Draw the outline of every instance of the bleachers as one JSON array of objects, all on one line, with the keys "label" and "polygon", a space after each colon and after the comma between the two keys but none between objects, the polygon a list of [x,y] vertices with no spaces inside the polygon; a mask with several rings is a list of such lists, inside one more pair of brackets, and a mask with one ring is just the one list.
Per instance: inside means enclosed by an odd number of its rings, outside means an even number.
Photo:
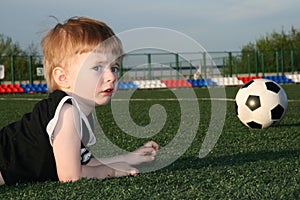
[{"label": "bleachers", "polygon": [[300,83],[300,74],[290,74],[292,75],[287,75],[287,78],[291,80],[295,83]]},{"label": "bleachers", "polygon": [[249,81],[255,79],[259,79],[263,77],[261,76],[247,76],[245,77],[238,77],[238,80],[241,80],[243,84],[248,82]]},{"label": "bleachers", "polygon": [[158,80],[137,80],[132,82],[138,87],[136,88],[143,89],[150,89],[161,88],[165,88],[167,87],[162,81]]},{"label": "bleachers", "polygon": [[289,78],[285,76],[263,76],[263,78],[267,79],[272,80],[280,84],[283,83],[283,84],[290,83],[294,83],[293,79]]},{"label": "bleachers", "polygon": [[9,94],[26,93],[48,93],[47,86],[46,84],[39,83],[41,84],[1,84],[0,87],[0,94]]},{"label": "bleachers", "polygon": [[121,90],[135,89],[139,87],[131,81],[127,82],[122,82],[121,80],[118,84],[118,89]]},{"label": "bleachers", "polygon": [[[118,90],[143,89],[148,89],[171,88],[179,88],[202,87],[230,86],[237,86],[242,85],[251,80],[261,78],[272,80],[280,84],[285,84],[300,83],[300,74],[289,74],[291,75],[276,76],[278,75],[272,76],[253,76],[247,77],[249,76],[243,77],[224,77],[201,79],[190,79],[184,80],[186,79],[174,80],[171,79],[167,80],[146,80],[124,81],[119,81],[118,86]],[[0,84],[0,94],[6,94],[29,93],[31,94],[36,93],[48,93],[47,86],[48,85],[41,83],[37,84]]]},{"label": "bleachers", "polygon": [[[300,77],[298,76],[300,75],[293,76],[295,75],[287,75],[289,76],[281,75],[276,75],[272,76],[257,76],[243,77],[239,77],[238,79],[243,81],[243,83],[245,83],[253,79],[262,78],[266,79],[271,80],[277,83],[282,84],[297,83],[296,78]],[[293,77],[295,77],[295,81],[294,79]]]},{"label": "bleachers", "polygon": [[7,94],[18,93],[22,93],[24,92],[22,88],[21,88],[19,84],[4,84],[0,85],[0,94]]},{"label": "bleachers", "polygon": [[45,84],[40,83],[38,84],[22,84],[20,85],[24,90],[25,93],[47,93],[48,89],[47,91],[47,85]]},{"label": "bleachers", "polygon": [[161,80],[162,83],[166,85],[167,88],[182,88],[193,87],[191,86],[193,85],[186,80],[183,79],[179,80]]}]

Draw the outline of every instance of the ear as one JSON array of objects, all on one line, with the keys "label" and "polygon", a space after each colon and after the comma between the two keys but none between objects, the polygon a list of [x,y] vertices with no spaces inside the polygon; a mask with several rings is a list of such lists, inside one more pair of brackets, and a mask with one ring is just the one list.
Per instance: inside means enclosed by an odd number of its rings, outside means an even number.
[{"label": "ear", "polygon": [[65,70],[66,69],[64,69],[60,67],[55,67],[53,70],[53,77],[55,81],[60,88],[66,88],[66,89],[70,88],[70,87],[67,74]]}]

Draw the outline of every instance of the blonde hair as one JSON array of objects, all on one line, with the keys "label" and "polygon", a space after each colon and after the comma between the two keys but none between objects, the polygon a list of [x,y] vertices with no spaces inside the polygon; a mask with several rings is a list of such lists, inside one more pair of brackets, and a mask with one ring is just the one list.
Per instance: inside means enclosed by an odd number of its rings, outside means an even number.
[{"label": "blonde hair", "polygon": [[[121,42],[115,35],[111,28],[104,23],[96,20],[84,17],[74,17],[67,20],[64,24],[58,23],[54,28],[50,30],[42,40],[41,43],[44,58],[43,62],[44,66],[44,73],[47,83],[48,90],[51,92],[59,88],[53,78],[52,72],[55,67],[61,67],[67,70],[70,62],[76,55],[93,51],[97,46],[97,51],[111,51],[115,55],[121,57],[123,53],[123,50]],[[101,46],[98,48],[99,44]]]}]

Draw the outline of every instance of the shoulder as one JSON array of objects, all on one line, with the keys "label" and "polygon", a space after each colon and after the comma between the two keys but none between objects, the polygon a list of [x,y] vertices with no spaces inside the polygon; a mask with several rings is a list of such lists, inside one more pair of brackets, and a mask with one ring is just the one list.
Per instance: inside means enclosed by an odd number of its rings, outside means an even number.
[{"label": "shoulder", "polygon": [[60,111],[60,116],[63,117],[79,117],[79,112],[76,106],[73,105],[68,103],[64,103],[62,106],[62,107]]},{"label": "shoulder", "polygon": [[80,119],[80,115],[78,111],[74,105],[69,104],[65,103],[61,108],[57,121],[57,122],[53,131],[52,139],[54,139],[56,138],[58,134],[62,134],[66,136],[68,135],[70,136],[74,134],[75,133],[80,133],[81,131]]},{"label": "shoulder", "polygon": [[73,105],[68,103],[64,103],[62,106],[62,107],[59,114],[59,118],[58,122],[59,121],[63,120],[62,121],[70,123],[71,121],[69,120],[73,120],[72,124],[73,123],[78,123],[80,118],[80,114],[76,106]]},{"label": "shoulder", "polygon": [[80,130],[80,114],[76,106],[72,102],[72,97],[69,96],[65,94],[54,100],[52,96],[56,94],[51,94],[49,98],[51,102],[53,99],[53,101],[49,107],[51,111],[50,114],[52,118],[47,125],[47,126],[46,130],[49,136],[51,144],[53,140],[58,131],[62,131],[66,129],[72,129],[77,128],[75,129]]}]

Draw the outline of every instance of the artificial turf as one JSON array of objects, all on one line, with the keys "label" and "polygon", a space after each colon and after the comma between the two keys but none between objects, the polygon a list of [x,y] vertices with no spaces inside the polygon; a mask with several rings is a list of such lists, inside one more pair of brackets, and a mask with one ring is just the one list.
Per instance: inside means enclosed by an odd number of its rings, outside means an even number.
[{"label": "artificial turf", "polygon": [[[235,113],[234,97],[239,87],[226,87],[226,117],[222,132],[216,144],[207,156],[200,158],[199,153],[202,144],[210,125],[211,117],[211,101],[207,100],[212,89],[198,88],[194,90],[197,97],[197,101],[200,112],[200,120],[195,137],[189,143],[185,143],[185,136],[181,137],[176,147],[179,149],[182,141],[182,148],[189,144],[177,160],[162,168],[132,177],[113,178],[104,180],[86,179],[71,183],[46,182],[42,183],[25,183],[14,186],[0,186],[0,199],[300,199],[300,85],[282,85],[288,95],[289,103],[287,112],[283,120],[276,126],[260,130],[246,128],[239,120]],[[161,149],[166,148],[174,139],[180,131],[178,131],[181,123],[187,123],[193,125],[194,113],[191,109],[191,115],[186,119],[181,119],[181,101],[176,100],[173,90],[136,90],[131,97],[129,105],[130,117],[138,126],[147,126],[151,121],[149,114],[150,107],[159,103],[163,107],[166,113],[166,120],[161,130],[150,138],[138,138],[125,133],[117,124],[112,113],[112,105],[104,106],[96,109],[98,121],[105,135],[112,143],[121,148],[129,151],[133,150],[148,140],[154,140],[161,145]],[[45,95],[2,95],[0,102],[0,127],[20,118],[24,112],[29,112],[38,99],[46,97]]]}]

